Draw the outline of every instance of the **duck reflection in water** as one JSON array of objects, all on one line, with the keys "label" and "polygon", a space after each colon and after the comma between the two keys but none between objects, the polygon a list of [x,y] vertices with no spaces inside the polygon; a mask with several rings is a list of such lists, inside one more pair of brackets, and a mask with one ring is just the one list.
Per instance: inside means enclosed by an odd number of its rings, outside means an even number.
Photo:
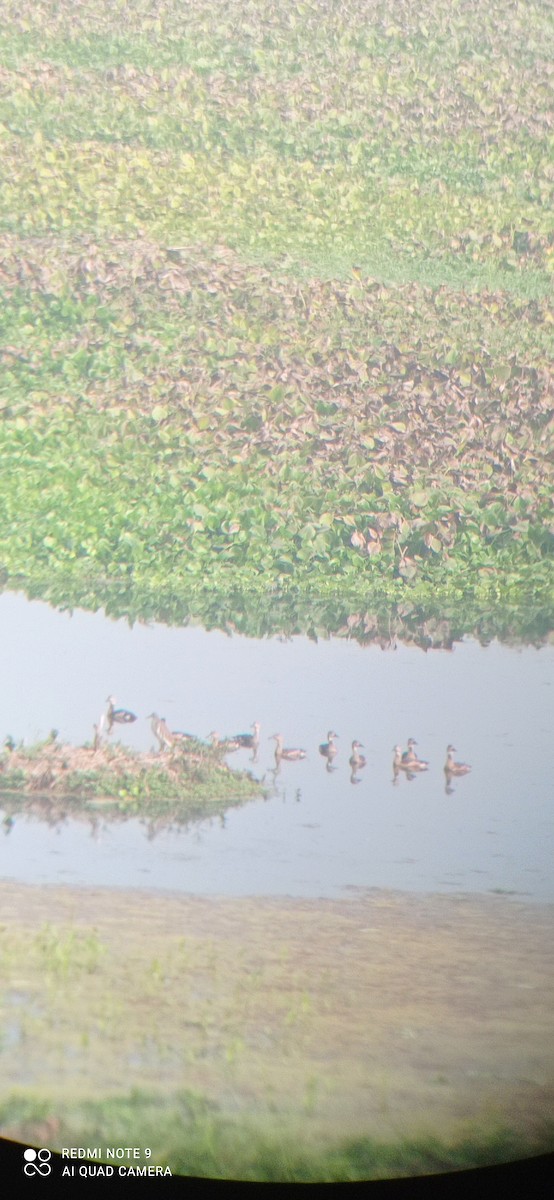
[{"label": "duck reflection in water", "polygon": [[337,769],[334,764],[334,758],[338,752],[338,748],[335,744],[335,740],[339,735],[332,730],[327,733],[327,741],[319,745],[319,752],[326,760],[326,769],[329,773]]}]

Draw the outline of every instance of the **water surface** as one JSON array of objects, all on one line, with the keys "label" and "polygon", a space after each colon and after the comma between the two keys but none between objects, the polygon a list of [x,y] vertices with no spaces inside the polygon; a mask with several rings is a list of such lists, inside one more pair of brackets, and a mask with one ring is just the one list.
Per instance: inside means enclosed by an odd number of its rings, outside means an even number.
[{"label": "water surface", "polygon": [[[533,900],[554,900],[552,785],[548,768],[552,726],[554,646],[514,648],[496,643],[484,648],[469,638],[447,653],[402,646],[386,651],[338,638],[315,642],[305,638],[255,640],[194,627],[134,626],[86,612],[63,613],[6,592],[0,598],[3,638],[0,734],[32,742],[56,726],[61,740],[79,743],[89,739],[109,692],[141,717],[120,733],[122,742],[137,748],[149,749],[153,741],[146,715],[154,709],[165,716],[170,726],[203,735],[215,728],[223,735],[247,729],[256,718],[262,725],[259,761],[253,764],[246,750],[228,757],[231,765],[250,769],[273,790],[272,795],[188,828],[153,829],[147,821],[67,820],[53,828],[35,817],[19,814],[0,839],[0,877],[18,881],[168,889],[200,894],[334,896],[354,887],[386,887],[417,891],[509,892]],[[411,781],[402,774],[393,782],[392,747],[415,736],[420,756],[429,760],[430,770]],[[278,777],[273,776],[273,732],[283,732],[286,744],[305,747],[309,756],[301,763],[283,763]],[[448,741],[472,767],[472,773],[446,788],[443,766]],[[336,769],[330,774],[317,748],[331,727],[339,733]],[[353,738],[363,742],[367,764],[352,783],[348,759]]]}]

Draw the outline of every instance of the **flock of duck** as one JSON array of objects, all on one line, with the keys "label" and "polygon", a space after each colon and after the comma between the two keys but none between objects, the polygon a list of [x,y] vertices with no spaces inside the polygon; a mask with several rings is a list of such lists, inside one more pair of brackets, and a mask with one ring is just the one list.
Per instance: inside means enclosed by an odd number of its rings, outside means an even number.
[{"label": "flock of duck", "polygon": [[[413,779],[419,773],[429,770],[429,761],[420,759],[415,748],[417,744],[416,739],[410,738],[407,744],[407,749],[403,751],[401,745],[396,745],[393,749],[393,782],[397,781],[400,771],[405,772],[407,779]],[[469,764],[455,761],[453,756],[457,752],[453,744],[448,744],[446,752],[446,760],[444,765],[447,787],[453,777],[462,776],[470,772],[471,768]],[[334,770],[333,760],[338,752],[336,744],[338,733],[329,730],[326,741],[319,746],[319,753],[327,759],[327,770]],[[360,751],[364,745],[355,739],[352,743],[352,752],[349,762],[352,772],[351,779],[355,783],[357,771],[366,766],[366,758]],[[305,752],[300,752],[303,757]]]},{"label": "flock of duck", "polygon": [[[260,739],[261,722],[255,721],[251,727],[252,732],[239,733],[228,737],[220,737],[218,732],[212,731],[206,736],[212,747],[226,753],[242,749],[252,749],[252,760],[257,761]],[[414,738],[409,738],[406,751],[399,745],[393,746],[393,782],[397,782],[401,771],[409,780],[429,769],[429,762],[420,758],[416,749],[417,743]],[[189,733],[170,730],[165,718],[153,712],[147,715],[151,722],[151,728],[161,751],[183,748],[187,742],[197,742],[202,740]],[[94,726],[94,747],[98,748],[104,735],[110,735],[115,724],[128,724],[137,721],[137,715],[127,709],[115,707],[115,697],[110,695],[107,699],[107,711],[101,715],[98,725]],[[298,761],[307,758],[307,751],[301,748],[284,746],[284,736],[277,732],[267,739],[275,741],[275,772],[279,771],[283,761]],[[471,765],[454,760],[456,749],[450,742],[447,747],[444,767],[447,789],[452,778],[465,775],[471,771]],[[319,744],[319,753],[326,761],[326,769],[330,772],[335,770],[334,761],[338,753],[337,740],[340,736],[331,729],[327,734],[327,740]],[[364,747],[360,741],[354,739],[351,744],[351,754],[348,761],[351,769],[351,783],[361,782],[357,777],[358,772],[366,766],[366,757],[360,752]]]}]

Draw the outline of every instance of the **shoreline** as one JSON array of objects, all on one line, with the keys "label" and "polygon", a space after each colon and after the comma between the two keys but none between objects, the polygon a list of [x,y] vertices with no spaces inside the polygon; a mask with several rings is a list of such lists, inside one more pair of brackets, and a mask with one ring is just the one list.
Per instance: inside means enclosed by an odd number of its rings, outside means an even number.
[{"label": "shoreline", "polygon": [[[135,897],[139,900],[150,898],[169,903],[203,902],[218,905],[244,903],[292,906],[338,905],[383,900],[409,901],[410,906],[430,901],[493,905],[505,903],[523,910],[554,912],[554,901],[536,897],[533,893],[510,890],[468,891],[461,888],[449,892],[430,889],[413,890],[391,887],[344,885],[339,893],[331,895],[308,895],[288,893],[253,892],[231,893],[204,891],[185,891],[149,885],[139,886],[53,881],[37,881],[7,877],[0,879],[0,905],[4,889],[46,890],[50,893],[73,893],[77,896],[110,894],[119,897]],[[138,819],[133,813],[129,819]]]}]

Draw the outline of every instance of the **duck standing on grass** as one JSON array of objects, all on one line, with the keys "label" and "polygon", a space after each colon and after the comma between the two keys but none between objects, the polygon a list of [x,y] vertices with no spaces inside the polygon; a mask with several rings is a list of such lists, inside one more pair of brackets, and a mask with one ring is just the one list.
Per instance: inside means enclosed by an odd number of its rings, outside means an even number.
[{"label": "duck standing on grass", "polygon": [[283,746],[284,739],[282,734],[271,735],[268,740],[275,740],[276,743],[275,754],[276,763],[281,760],[290,761],[294,761],[304,759],[307,754],[306,750],[298,748],[289,748]]},{"label": "duck standing on grass", "polygon": [[137,720],[137,716],[132,712],[123,708],[115,709],[115,697],[110,695],[107,699],[108,708],[106,713],[107,729],[107,733],[110,734],[114,723],[123,724],[133,723]]}]

